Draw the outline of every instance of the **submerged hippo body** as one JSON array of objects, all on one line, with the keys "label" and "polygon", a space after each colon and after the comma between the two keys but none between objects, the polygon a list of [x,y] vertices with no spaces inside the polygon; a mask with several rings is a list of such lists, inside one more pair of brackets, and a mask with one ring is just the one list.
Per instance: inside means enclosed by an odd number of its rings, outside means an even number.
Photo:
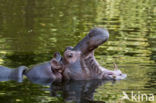
[{"label": "submerged hippo body", "polygon": [[[61,75],[62,70],[61,61],[60,62],[61,58],[61,56],[58,52],[54,54],[54,58],[50,61],[39,64],[38,64],[34,66],[29,70],[26,71],[25,74],[30,81],[37,83],[44,82],[44,81],[46,82],[61,81],[62,79],[62,73]],[[60,64],[57,64],[58,63]]]},{"label": "submerged hippo body", "polygon": [[55,81],[61,81],[62,79],[62,65],[60,59],[61,61],[61,56],[57,51],[54,55],[54,57],[50,61],[39,64],[36,65],[29,69],[27,67],[23,66],[21,66],[15,69],[7,68],[9,67],[0,66],[0,81],[4,81],[13,80],[20,82],[22,82],[23,78],[23,75],[25,75],[28,79],[34,83],[40,84],[47,85],[47,83],[51,83]]}]

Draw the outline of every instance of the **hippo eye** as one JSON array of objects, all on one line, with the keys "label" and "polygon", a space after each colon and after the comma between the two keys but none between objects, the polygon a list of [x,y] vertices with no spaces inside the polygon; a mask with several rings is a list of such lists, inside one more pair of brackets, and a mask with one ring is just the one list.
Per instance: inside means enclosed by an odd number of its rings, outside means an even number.
[{"label": "hippo eye", "polygon": [[67,55],[69,56],[68,57],[70,58],[74,55],[71,53]]}]

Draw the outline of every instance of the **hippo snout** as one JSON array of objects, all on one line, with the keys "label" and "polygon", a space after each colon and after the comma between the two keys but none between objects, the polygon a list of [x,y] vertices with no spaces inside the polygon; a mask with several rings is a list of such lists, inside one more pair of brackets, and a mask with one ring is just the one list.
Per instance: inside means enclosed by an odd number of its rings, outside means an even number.
[{"label": "hippo snout", "polygon": [[[95,42],[97,41],[95,40],[100,40],[101,42],[101,44],[109,39],[109,34],[107,30],[102,28],[95,28],[91,30],[88,35],[90,39],[95,39],[94,43]],[[99,45],[100,45],[100,44],[99,43]]]},{"label": "hippo snout", "polygon": [[78,43],[74,48],[74,50],[78,50],[82,52],[84,55],[89,53],[95,49],[100,45],[107,41],[109,38],[109,34],[107,30],[102,28],[95,28],[91,30],[90,31],[87,36]]},{"label": "hippo snout", "polygon": [[127,76],[127,74],[122,74],[117,76],[116,75],[115,80],[122,80],[126,78]]}]

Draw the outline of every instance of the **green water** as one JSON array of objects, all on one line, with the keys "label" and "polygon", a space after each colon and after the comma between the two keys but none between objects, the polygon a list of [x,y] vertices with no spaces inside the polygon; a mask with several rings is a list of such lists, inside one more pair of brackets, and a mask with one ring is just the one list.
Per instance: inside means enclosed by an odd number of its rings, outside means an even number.
[{"label": "green water", "polygon": [[[21,65],[29,66],[49,60],[53,57],[54,52],[58,51],[62,54],[66,46],[74,46],[94,27],[101,27],[109,29],[110,36],[109,41],[100,46],[96,51],[95,55],[100,64],[108,69],[112,69],[113,67],[112,63],[115,62],[122,71],[128,75],[127,79],[115,83],[111,82],[104,83],[92,85],[86,94],[84,87],[87,87],[88,82],[63,84],[63,90],[58,90],[55,97],[54,97],[50,86],[44,86],[32,83],[25,78],[21,84],[14,81],[10,81],[0,82],[0,103],[51,103],[70,102],[75,101],[83,103],[83,99],[89,95],[94,95],[94,101],[101,101],[111,103],[132,103],[137,101],[127,100],[121,100],[124,90],[130,97],[132,90],[139,95],[144,93],[156,95],[156,3],[155,0],[0,0],[0,65],[14,68]],[[72,97],[70,93],[76,93],[79,97]],[[150,103],[148,102],[144,100],[140,103]],[[95,91],[91,91],[91,87],[95,89]],[[155,101],[151,102],[152,103],[156,103],[156,96],[155,97]],[[72,89],[77,87],[77,90]]]}]

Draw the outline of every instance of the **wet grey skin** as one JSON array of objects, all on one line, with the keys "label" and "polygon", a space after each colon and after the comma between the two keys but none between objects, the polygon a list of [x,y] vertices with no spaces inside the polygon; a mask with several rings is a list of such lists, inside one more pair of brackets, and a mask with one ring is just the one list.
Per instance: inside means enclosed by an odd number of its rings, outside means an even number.
[{"label": "wet grey skin", "polygon": [[55,54],[54,52],[54,56],[51,61],[43,62],[45,63],[38,64],[34,66],[30,69],[28,70],[24,73],[30,81],[37,84],[41,84],[41,83],[45,85],[49,85],[47,84],[55,81],[61,81],[62,79],[62,67],[61,58],[62,58],[60,54],[61,53],[56,52]]},{"label": "wet grey skin", "polygon": [[21,66],[17,68],[15,68],[15,69],[2,66],[0,66],[0,81],[4,81],[13,80],[20,82],[24,81],[23,80],[23,76],[24,72],[27,68],[26,66]]},{"label": "wet grey skin", "polygon": [[109,34],[107,30],[102,28],[95,28],[91,30],[88,35],[79,42],[73,49],[73,50],[80,51],[82,51],[80,52],[84,55],[88,55],[90,53],[100,45],[107,41],[109,38]]},{"label": "wet grey skin", "polygon": [[23,77],[24,75],[32,82],[37,84],[48,85],[55,81],[60,82],[62,79],[62,69],[61,58],[62,58],[60,54],[57,52],[55,53],[54,54],[54,58],[53,56],[52,60],[42,63],[35,65],[31,68],[28,69],[26,66],[21,66],[17,68],[15,68],[15,69],[2,66],[0,66],[0,81],[5,81],[14,80],[18,82],[22,82],[23,81]]}]

